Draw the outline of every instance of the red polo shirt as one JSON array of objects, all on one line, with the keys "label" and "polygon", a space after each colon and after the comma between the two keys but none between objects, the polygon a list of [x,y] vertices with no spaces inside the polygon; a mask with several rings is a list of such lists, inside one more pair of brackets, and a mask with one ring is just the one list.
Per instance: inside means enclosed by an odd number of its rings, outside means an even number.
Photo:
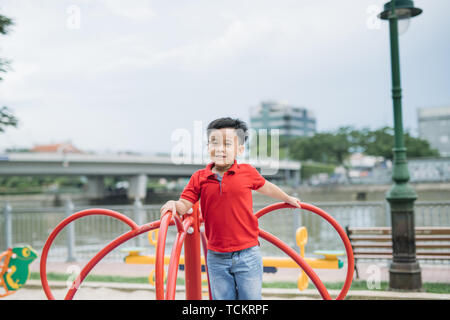
[{"label": "red polo shirt", "polygon": [[235,160],[233,165],[225,172],[221,181],[217,178],[216,174],[211,171],[214,163],[210,163],[203,169],[198,170],[192,175],[188,184],[184,189],[180,198],[196,203],[199,199],[205,226],[205,232],[208,242],[208,249],[220,252],[228,252],[242,250],[253,246],[258,245],[258,221],[253,212],[252,190],[256,190],[265,184],[265,180],[255,168],[248,164],[238,164]]}]

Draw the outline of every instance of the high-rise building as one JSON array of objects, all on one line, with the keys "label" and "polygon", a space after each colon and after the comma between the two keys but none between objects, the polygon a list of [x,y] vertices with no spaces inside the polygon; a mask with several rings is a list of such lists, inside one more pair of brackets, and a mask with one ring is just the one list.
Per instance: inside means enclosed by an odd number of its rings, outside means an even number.
[{"label": "high-rise building", "polygon": [[450,106],[448,107],[442,107],[422,108],[418,109],[418,121],[419,137],[426,140],[430,143],[431,147],[437,149],[442,156],[450,156]]},{"label": "high-rise building", "polygon": [[296,107],[282,101],[265,101],[257,106],[250,109],[250,126],[254,129],[279,129],[280,136],[292,137],[297,136],[313,136],[316,132],[316,120],[312,112],[304,108]]}]

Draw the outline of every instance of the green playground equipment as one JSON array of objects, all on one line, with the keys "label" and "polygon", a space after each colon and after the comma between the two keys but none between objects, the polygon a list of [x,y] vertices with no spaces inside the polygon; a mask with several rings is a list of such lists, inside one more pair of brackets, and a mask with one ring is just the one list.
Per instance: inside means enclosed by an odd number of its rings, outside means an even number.
[{"label": "green playground equipment", "polygon": [[0,254],[0,288],[4,288],[4,292],[0,292],[0,297],[8,296],[24,286],[30,275],[29,268],[30,263],[34,261],[39,255],[28,245],[24,245],[12,248],[9,248],[4,252]]}]

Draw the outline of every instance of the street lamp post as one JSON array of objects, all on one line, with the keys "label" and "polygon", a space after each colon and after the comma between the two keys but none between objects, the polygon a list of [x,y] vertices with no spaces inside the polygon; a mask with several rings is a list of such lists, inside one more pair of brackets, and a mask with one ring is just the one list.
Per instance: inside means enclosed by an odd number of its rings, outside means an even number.
[{"label": "street lamp post", "polygon": [[413,1],[407,0],[392,0],[384,5],[384,11],[378,17],[384,20],[389,20],[392,78],[392,90],[395,138],[393,151],[394,155],[392,178],[394,183],[386,196],[391,208],[392,241],[393,257],[389,270],[389,287],[393,290],[420,290],[422,286],[421,271],[419,264],[416,259],[414,216],[414,202],[418,197],[408,182],[410,178],[406,158],[406,149],[404,145],[404,139],[402,119],[402,96],[400,78],[399,44],[398,37],[398,20],[411,18],[421,13],[422,9],[414,8]]}]

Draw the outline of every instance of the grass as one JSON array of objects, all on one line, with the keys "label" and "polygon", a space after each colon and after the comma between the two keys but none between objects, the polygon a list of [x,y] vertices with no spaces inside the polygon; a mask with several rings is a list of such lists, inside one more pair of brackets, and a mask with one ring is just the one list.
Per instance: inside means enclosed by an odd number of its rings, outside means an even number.
[{"label": "grass", "polygon": [[[450,283],[423,283],[423,291],[429,293],[433,293],[450,294]],[[381,291],[389,291],[389,286],[388,282],[380,282],[379,288],[370,289],[366,281],[358,280],[354,280],[351,285],[350,290],[358,290]],[[263,283],[263,288],[283,288],[292,289],[297,288],[297,283],[293,282],[272,282],[268,283]],[[329,290],[341,290],[345,282],[324,282],[325,287]],[[308,287],[310,289],[315,288],[311,281]]]},{"label": "grass", "polygon": [[[88,275],[83,281],[98,282],[105,282],[128,283],[138,283],[145,284],[149,282],[147,277],[126,277],[122,276],[100,275],[96,275]],[[67,281],[71,275],[60,273],[49,272],[47,275],[47,281]],[[40,274],[37,272],[31,272],[30,279],[40,280]],[[184,279],[177,279],[177,284],[184,284]],[[183,280],[182,283],[178,283],[178,280]]]},{"label": "grass", "polygon": [[[99,275],[88,275],[85,281],[98,282],[134,283],[141,284],[148,284],[148,277],[127,277],[121,276]],[[450,283],[423,283],[424,292],[433,293],[450,294]],[[379,288],[369,289],[366,281],[356,280],[352,282],[350,290],[360,290],[383,291],[388,291],[388,282],[381,282]],[[293,289],[297,288],[297,282],[263,282],[263,288],[270,288]],[[48,281],[67,281],[70,275],[66,274],[49,272],[47,276]],[[324,282],[325,287],[329,290],[340,290],[343,286],[344,282]],[[40,276],[38,272],[31,272],[30,279],[40,280]],[[184,285],[184,279],[179,278],[176,283],[179,285]],[[308,289],[315,289],[314,285],[310,282]]]}]

